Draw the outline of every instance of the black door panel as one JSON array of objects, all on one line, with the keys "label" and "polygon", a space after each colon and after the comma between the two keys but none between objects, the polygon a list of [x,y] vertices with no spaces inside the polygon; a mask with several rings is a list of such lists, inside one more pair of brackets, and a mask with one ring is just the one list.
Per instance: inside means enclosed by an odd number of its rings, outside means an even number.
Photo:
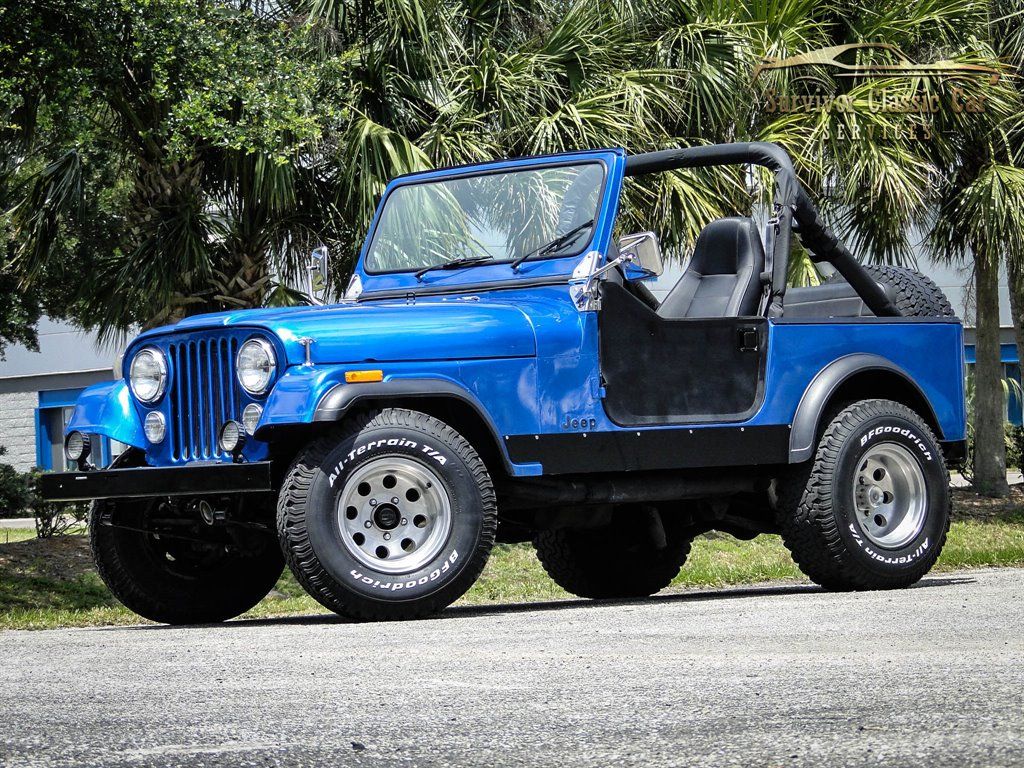
[{"label": "black door panel", "polygon": [[761,317],[664,319],[618,284],[606,281],[602,286],[602,303],[599,315],[601,368],[606,387],[605,410],[611,419],[621,425],[639,425],[742,421],[754,414],[763,398],[764,366],[767,337],[767,320]]}]

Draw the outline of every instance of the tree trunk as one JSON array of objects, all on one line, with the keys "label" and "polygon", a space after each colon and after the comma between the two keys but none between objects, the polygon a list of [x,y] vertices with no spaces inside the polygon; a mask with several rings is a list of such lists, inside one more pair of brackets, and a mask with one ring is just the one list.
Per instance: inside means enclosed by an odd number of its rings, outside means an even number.
[{"label": "tree trunk", "polygon": [[1010,304],[1018,359],[1019,364],[1024,368],[1024,265],[1015,259],[1009,259],[1007,265]]},{"label": "tree trunk", "polygon": [[999,317],[999,275],[998,260],[977,246],[974,250],[975,262],[976,329],[976,351],[974,409],[974,487],[977,492],[987,496],[1006,496],[1009,491],[1006,479],[1006,457],[1004,433],[1005,407],[1002,382],[1003,372],[1000,360]]}]

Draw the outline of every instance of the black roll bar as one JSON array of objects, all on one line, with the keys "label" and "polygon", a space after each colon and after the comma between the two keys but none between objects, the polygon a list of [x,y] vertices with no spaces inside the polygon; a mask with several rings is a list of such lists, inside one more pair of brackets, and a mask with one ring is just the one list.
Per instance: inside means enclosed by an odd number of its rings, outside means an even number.
[{"label": "black roll bar", "polygon": [[825,223],[797,177],[789,156],[780,145],[766,142],[748,142],[702,146],[632,155],[626,158],[625,175],[630,176],[678,169],[738,164],[754,164],[768,168],[774,173],[776,185],[774,205],[774,242],[766,244],[773,255],[770,278],[771,294],[769,314],[776,317],[783,314],[784,298],[793,220],[797,220],[800,239],[814,262],[828,262],[845,278],[876,316],[901,316],[900,312],[848,249]]}]

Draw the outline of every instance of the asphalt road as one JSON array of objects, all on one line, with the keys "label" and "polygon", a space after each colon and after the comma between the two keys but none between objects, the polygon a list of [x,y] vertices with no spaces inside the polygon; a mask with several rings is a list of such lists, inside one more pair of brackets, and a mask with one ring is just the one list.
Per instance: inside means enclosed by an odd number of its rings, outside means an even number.
[{"label": "asphalt road", "polygon": [[910,591],[830,595],[802,585],[665,595],[648,601],[600,605],[582,602],[449,610],[439,619],[399,624],[347,625],[323,617],[190,628],[153,627],[0,633],[0,764],[7,766],[96,765],[330,765],[334,766],[503,765],[969,766],[1024,765],[1024,570],[994,570],[930,577]]}]

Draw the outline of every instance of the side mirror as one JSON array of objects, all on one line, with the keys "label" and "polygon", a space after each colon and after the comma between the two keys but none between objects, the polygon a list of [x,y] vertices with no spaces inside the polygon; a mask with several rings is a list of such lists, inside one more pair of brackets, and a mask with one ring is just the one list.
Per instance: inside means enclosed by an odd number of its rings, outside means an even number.
[{"label": "side mirror", "polygon": [[647,277],[657,277],[663,273],[664,265],[656,235],[652,232],[642,232],[624,236],[618,242],[620,257],[626,263],[641,270],[643,274],[633,279]]},{"label": "side mirror", "polygon": [[328,289],[328,274],[329,252],[327,246],[320,246],[312,251],[308,268],[309,275],[308,294],[313,303],[319,305],[326,301]]}]

